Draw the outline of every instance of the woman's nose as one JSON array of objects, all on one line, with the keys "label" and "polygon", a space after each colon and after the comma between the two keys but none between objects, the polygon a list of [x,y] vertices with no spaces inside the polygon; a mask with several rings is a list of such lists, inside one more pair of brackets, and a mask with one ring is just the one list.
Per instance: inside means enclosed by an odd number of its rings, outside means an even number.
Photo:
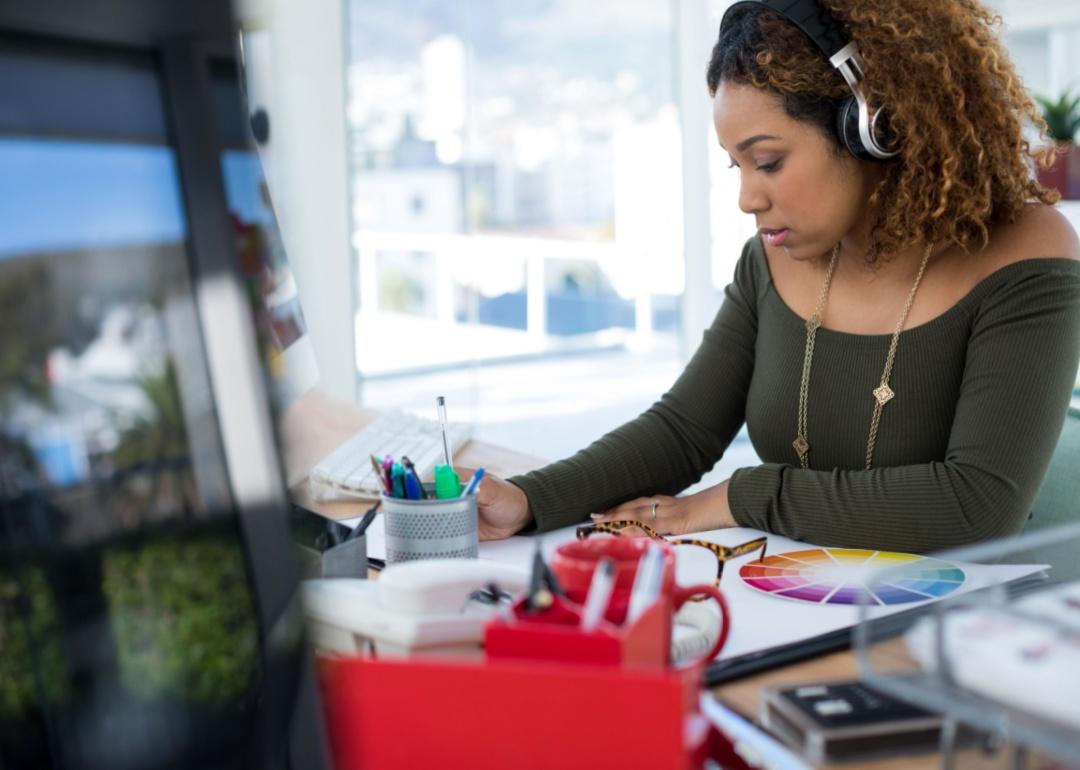
[{"label": "woman's nose", "polygon": [[751,214],[759,213],[765,210],[769,207],[768,199],[759,185],[747,180],[745,176],[740,180],[740,188],[738,200],[739,207],[744,213]]}]

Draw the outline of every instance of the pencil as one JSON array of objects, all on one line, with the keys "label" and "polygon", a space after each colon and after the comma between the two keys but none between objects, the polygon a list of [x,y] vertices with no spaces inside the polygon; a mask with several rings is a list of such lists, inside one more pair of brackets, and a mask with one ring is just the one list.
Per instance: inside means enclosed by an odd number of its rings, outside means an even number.
[{"label": "pencil", "polygon": [[382,466],[376,457],[373,454],[369,455],[373,470],[383,489],[388,495],[391,490],[387,488],[384,471]]}]

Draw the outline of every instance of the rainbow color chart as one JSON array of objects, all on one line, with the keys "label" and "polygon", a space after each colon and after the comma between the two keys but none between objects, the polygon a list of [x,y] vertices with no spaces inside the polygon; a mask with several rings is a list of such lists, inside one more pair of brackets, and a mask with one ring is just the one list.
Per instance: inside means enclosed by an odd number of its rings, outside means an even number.
[{"label": "rainbow color chart", "polygon": [[[860,549],[822,548],[775,554],[742,566],[739,573],[746,585],[776,597],[818,604],[855,604],[869,600],[871,604],[890,605],[936,599],[951,593],[962,585],[966,577],[963,569],[942,560],[911,554]],[[880,583],[873,576],[885,567],[898,567],[889,583]]]}]

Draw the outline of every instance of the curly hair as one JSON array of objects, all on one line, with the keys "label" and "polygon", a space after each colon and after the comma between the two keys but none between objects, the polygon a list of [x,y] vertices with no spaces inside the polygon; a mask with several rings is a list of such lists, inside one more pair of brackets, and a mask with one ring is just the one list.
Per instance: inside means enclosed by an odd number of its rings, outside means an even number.
[{"label": "curly hair", "polygon": [[[871,228],[869,262],[914,245],[954,243],[965,249],[987,244],[992,225],[1015,220],[1029,200],[1053,204],[1060,196],[1033,180],[1031,161],[1045,165],[1053,159],[1053,148],[1033,149],[1025,137],[1025,127],[1033,123],[1045,140],[1046,126],[995,32],[1002,19],[975,0],[817,0],[858,44],[865,66],[864,92],[872,104],[886,105],[890,129],[901,139],[899,157],[883,163],[883,173],[868,201],[876,215]],[[835,129],[838,106],[851,93],[842,77],[800,29],[763,5],[736,6],[713,51],[706,78],[711,96],[723,81],[746,84],[777,94],[788,116],[818,126],[842,152]]]}]

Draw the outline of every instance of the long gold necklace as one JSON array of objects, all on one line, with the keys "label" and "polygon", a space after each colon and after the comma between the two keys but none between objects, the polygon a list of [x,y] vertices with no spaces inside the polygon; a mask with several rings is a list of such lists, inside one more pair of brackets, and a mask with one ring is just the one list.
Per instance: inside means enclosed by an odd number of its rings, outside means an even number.
[{"label": "long gold necklace", "polygon": [[[807,436],[807,417],[808,387],[817,329],[821,327],[821,318],[839,253],[839,243],[833,251],[813,315],[805,323],[807,333],[799,394],[797,422],[797,434],[793,444],[803,469],[807,469],[810,446]],[[914,298],[926,268],[933,246],[928,246],[899,320],[893,333],[879,386],[872,391],[874,405],[866,451],[866,470],[871,467],[883,407],[896,396],[889,383],[895,359],[899,337],[912,306]]]}]

